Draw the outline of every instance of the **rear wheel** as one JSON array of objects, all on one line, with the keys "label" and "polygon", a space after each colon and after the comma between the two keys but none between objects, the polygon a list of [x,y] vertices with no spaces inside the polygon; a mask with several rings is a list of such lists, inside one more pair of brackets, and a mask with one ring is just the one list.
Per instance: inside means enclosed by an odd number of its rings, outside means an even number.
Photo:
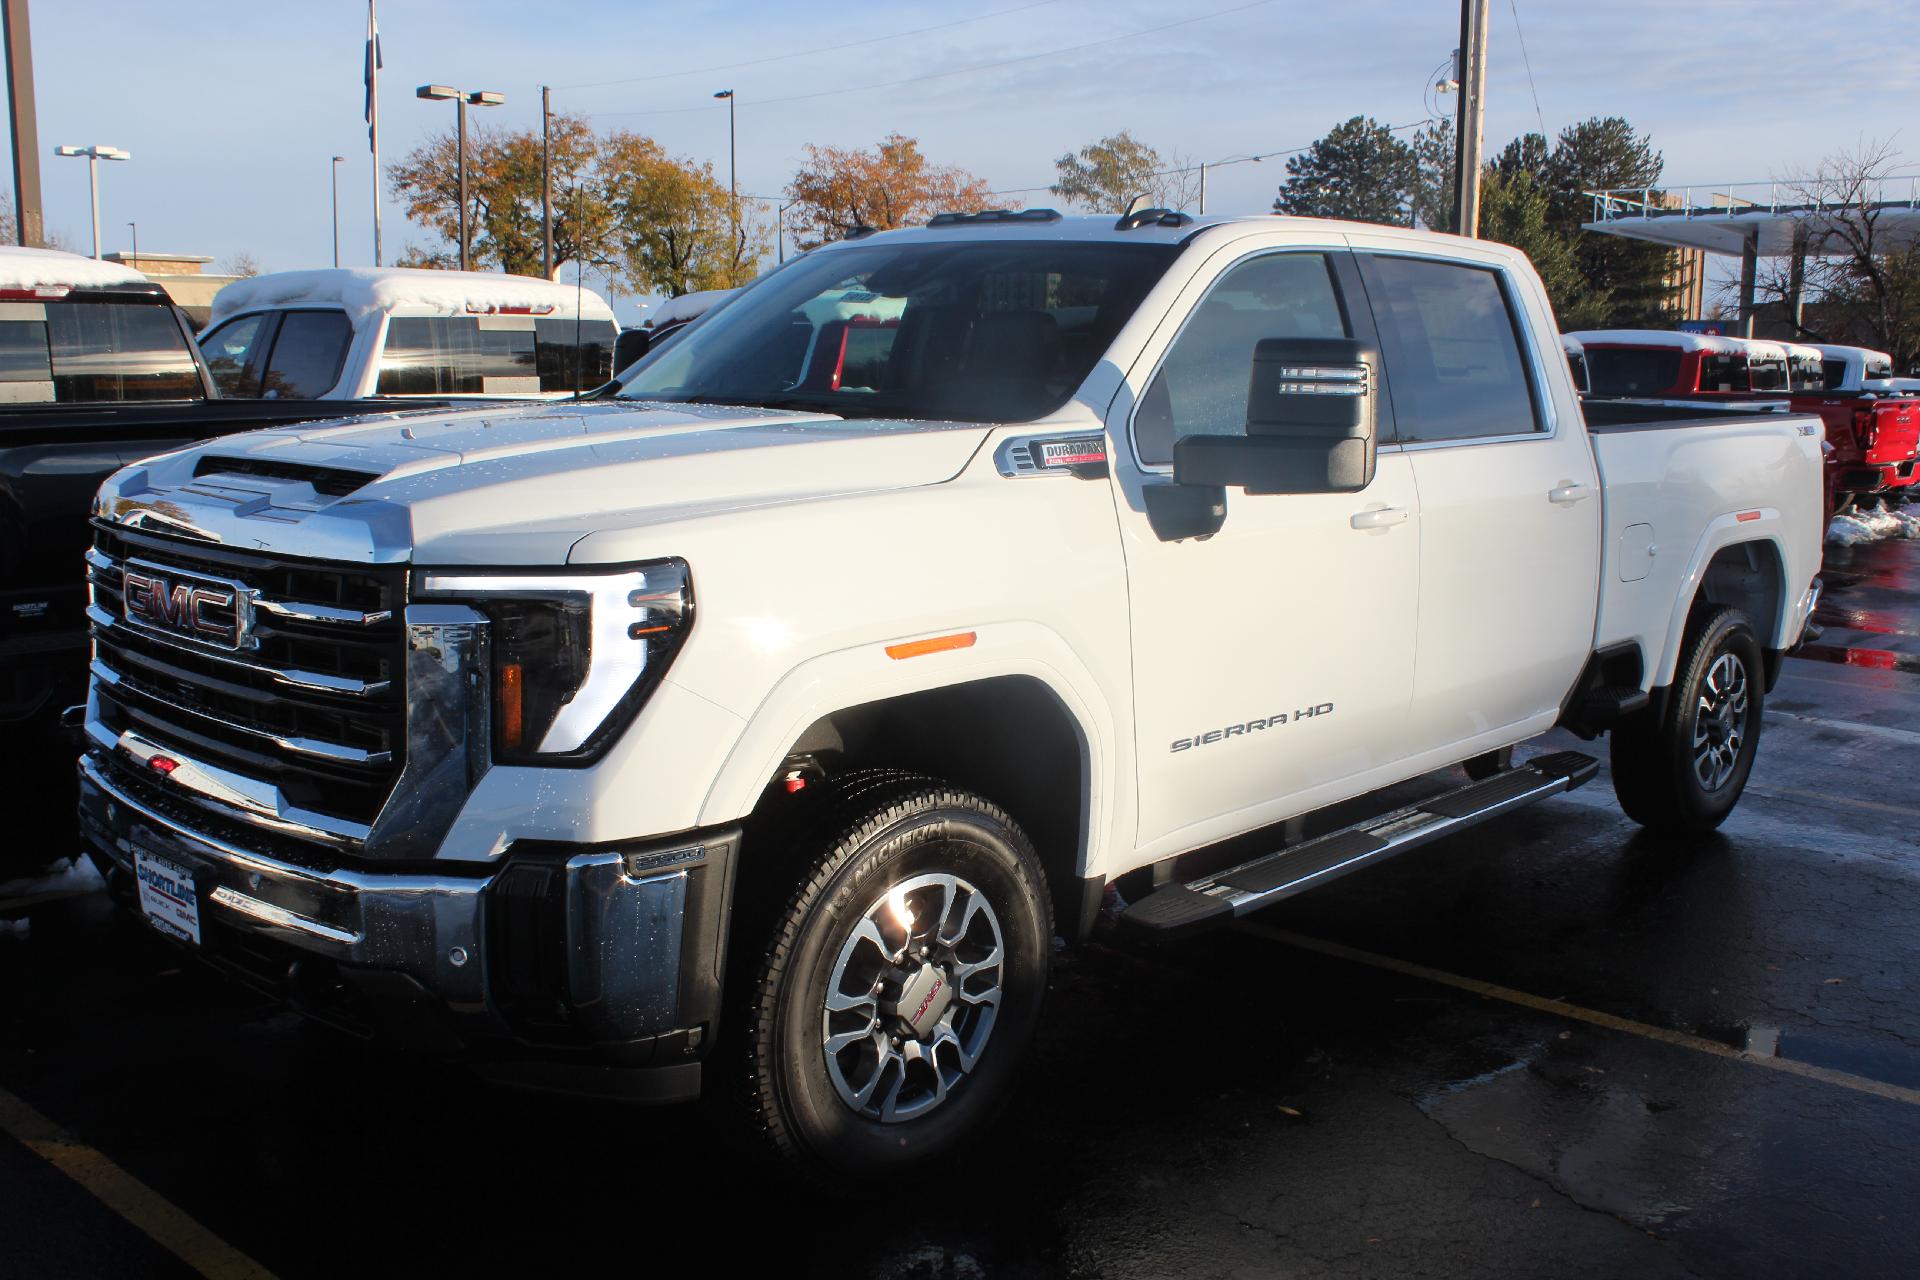
[{"label": "rear wheel", "polygon": [[1629,817],[1649,828],[1675,832],[1704,832],[1716,828],[1736,806],[1750,773],[1761,733],[1764,697],[1763,654],[1749,618],[1738,609],[1718,605],[1691,624],[1664,712],[1658,719],[1646,712],[1613,732],[1609,751],[1616,794]]},{"label": "rear wheel", "polygon": [[1044,877],[1026,837],[1006,814],[983,798],[932,781],[894,776],[879,785],[857,782],[854,804],[827,805],[841,815],[811,847],[804,881],[774,923],[770,945],[746,1001],[745,1095],[752,1117],[778,1150],[810,1169],[853,1180],[881,1177],[947,1154],[983,1130],[1007,1098],[1015,1068],[1038,1020],[1051,950],[1051,915]]}]

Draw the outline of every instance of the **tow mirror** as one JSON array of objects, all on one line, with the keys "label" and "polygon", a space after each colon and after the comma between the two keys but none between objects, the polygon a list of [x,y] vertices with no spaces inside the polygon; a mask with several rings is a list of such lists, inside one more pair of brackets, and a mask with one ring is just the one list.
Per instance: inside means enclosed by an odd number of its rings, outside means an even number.
[{"label": "tow mirror", "polygon": [[1252,361],[1244,436],[1189,435],[1176,440],[1173,453],[1174,478],[1177,485],[1239,487],[1252,494],[1293,494],[1359,492],[1371,482],[1375,468],[1377,353],[1353,339],[1284,338],[1258,341]]},{"label": "tow mirror", "polygon": [[613,367],[616,374],[624,371],[647,354],[651,347],[652,331],[642,328],[630,328],[622,331],[615,337]]}]

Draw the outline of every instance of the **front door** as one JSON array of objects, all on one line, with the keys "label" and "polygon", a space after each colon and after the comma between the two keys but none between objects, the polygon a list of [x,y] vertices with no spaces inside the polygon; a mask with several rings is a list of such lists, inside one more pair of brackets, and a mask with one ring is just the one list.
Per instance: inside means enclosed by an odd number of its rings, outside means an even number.
[{"label": "front door", "polygon": [[1400,731],[1412,690],[1422,511],[1410,459],[1382,451],[1372,484],[1353,494],[1255,495],[1228,489],[1224,525],[1212,537],[1163,542],[1148,521],[1141,489],[1169,481],[1173,442],[1182,435],[1244,433],[1254,348],[1266,338],[1374,337],[1351,257],[1342,247],[1249,250],[1230,246],[1188,285],[1172,314],[1185,317],[1173,337],[1159,336],[1142,352],[1110,414],[1115,489],[1128,570],[1133,643],[1140,861],[1196,846],[1337,797],[1342,783],[1403,755]]}]

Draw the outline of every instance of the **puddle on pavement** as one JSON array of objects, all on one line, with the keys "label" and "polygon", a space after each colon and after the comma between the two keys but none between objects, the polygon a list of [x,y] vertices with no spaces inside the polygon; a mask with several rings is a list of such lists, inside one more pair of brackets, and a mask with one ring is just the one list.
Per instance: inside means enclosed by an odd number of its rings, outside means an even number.
[{"label": "puddle on pavement", "polygon": [[1906,673],[1920,674],[1920,655],[1856,646],[1841,646],[1817,642],[1803,645],[1793,652],[1794,657],[1874,670],[1891,670]]}]

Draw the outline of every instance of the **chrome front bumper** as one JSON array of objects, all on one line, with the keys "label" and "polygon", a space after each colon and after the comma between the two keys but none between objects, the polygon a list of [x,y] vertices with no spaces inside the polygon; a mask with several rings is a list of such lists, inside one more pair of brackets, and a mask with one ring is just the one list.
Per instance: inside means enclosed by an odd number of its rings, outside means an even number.
[{"label": "chrome front bumper", "polygon": [[485,979],[481,955],[483,896],[489,878],[311,869],[251,851],[167,818],[110,779],[91,754],[80,759],[81,828],[90,846],[114,865],[131,873],[136,845],[194,870],[203,912],[214,924],[267,938],[338,963],[403,972],[440,997],[453,1010],[485,1008]]},{"label": "chrome front bumper", "polygon": [[91,753],[79,765],[81,835],[111,880],[132,874],[136,847],[188,867],[195,878],[208,959],[219,962],[222,949],[271,949],[289,958],[288,970],[318,961],[329,982],[398,996],[369,1029],[391,1030],[397,1016],[415,1043],[464,1048],[491,1042],[562,1050],[618,1065],[689,1066],[702,1056],[715,1024],[737,831],[715,832],[647,846],[550,846],[509,852],[502,865],[468,875],[310,868],[257,852],[165,814],[113,778],[113,766]]}]

